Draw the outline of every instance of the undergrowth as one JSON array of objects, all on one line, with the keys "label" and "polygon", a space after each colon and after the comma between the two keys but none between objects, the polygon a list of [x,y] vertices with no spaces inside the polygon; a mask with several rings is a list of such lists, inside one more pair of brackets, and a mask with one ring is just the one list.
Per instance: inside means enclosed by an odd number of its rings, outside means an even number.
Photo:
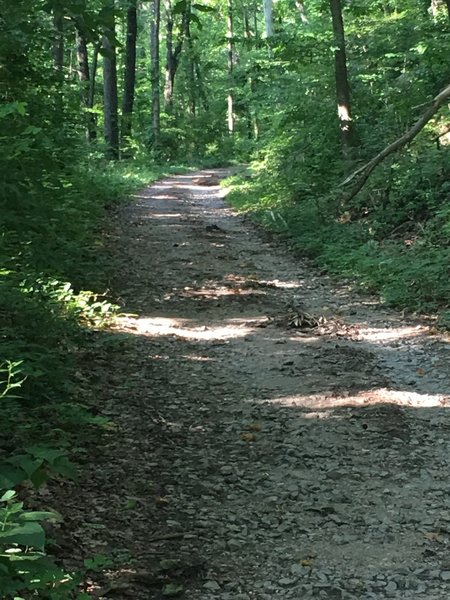
[{"label": "undergrowth", "polygon": [[[387,305],[418,312],[438,314],[440,326],[450,328],[450,282],[448,267],[450,263],[450,242],[449,151],[446,147],[439,150],[424,145],[404,153],[379,171],[369,186],[349,204],[343,205],[340,192],[332,191],[340,180],[329,173],[318,182],[314,180],[314,173],[306,166],[294,187],[274,176],[266,162],[254,162],[250,173],[231,179],[230,202],[242,212],[249,214],[262,225],[289,238],[294,247],[331,273],[347,277],[355,282],[362,291],[378,294]],[[324,182],[328,182],[331,192],[323,189]],[[312,184],[308,188],[308,176]]]},{"label": "undergrowth", "polygon": [[[0,242],[0,480],[0,597],[7,599],[45,598],[55,600],[66,598],[85,598],[79,587],[80,578],[68,573],[45,553],[46,533],[54,520],[60,518],[41,504],[35,491],[52,479],[77,478],[76,463],[84,452],[83,447],[114,425],[99,415],[92,389],[86,352],[92,345],[93,335],[112,320],[119,309],[108,300],[107,280],[110,269],[105,251],[103,231],[109,211],[133,191],[167,173],[185,171],[186,167],[157,167],[150,161],[111,163],[92,152],[86,157],[79,153],[58,162],[46,162],[37,170],[35,160],[31,165],[35,171],[27,173],[20,162],[8,157],[8,169],[3,170],[0,203],[2,222]],[[30,504],[43,509],[31,512],[26,506]]]}]

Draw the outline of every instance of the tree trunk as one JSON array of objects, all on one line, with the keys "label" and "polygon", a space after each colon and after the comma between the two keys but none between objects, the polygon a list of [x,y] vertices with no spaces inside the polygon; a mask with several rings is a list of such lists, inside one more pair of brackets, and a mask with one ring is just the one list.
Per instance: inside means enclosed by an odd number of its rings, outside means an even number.
[{"label": "tree trunk", "polygon": [[134,104],[136,73],[136,53],[137,31],[137,0],[131,0],[127,12],[127,22],[126,45],[125,61],[124,88],[122,104],[122,120],[121,135],[122,139],[129,138],[132,132],[132,117]]},{"label": "tree trunk", "polygon": [[160,61],[159,42],[160,20],[160,0],[153,0],[151,6],[150,42],[151,58],[151,87],[152,109],[152,122],[153,148],[156,149],[159,147],[160,133]]},{"label": "tree trunk", "polygon": [[205,88],[201,71],[200,65],[198,61],[195,61],[195,75],[198,88],[199,92],[199,96],[202,103],[203,108],[205,112],[209,112],[209,104],[206,92],[205,93]]},{"label": "tree trunk", "polygon": [[345,186],[355,179],[359,177],[353,189],[347,195],[344,199],[344,203],[350,201],[363,187],[376,167],[390,155],[402,148],[414,139],[437,112],[443,104],[450,100],[450,84],[434,98],[429,107],[424,113],[408,131],[399,138],[385,148],[369,162],[358,169],[348,177],[341,185]]},{"label": "tree trunk", "polygon": [[[188,70],[189,92],[189,111],[191,115],[196,116],[196,88],[195,65],[195,56],[193,43],[191,35],[190,26],[190,15],[188,21],[186,25],[186,38],[188,49]],[[189,7],[189,14],[190,12],[190,0],[187,0],[187,4]]]},{"label": "tree trunk", "polygon": [[167,0],[166,5],[166,70],[165,77],[164,98],[165,108],[167,112],[171,112],[173,108],[173,100],[175,77],[179,64],[181,52],[183,47],[184,41],[188,34],[190,26],[191,12],[191,5],[190,1],[186,1],[186,7],[183,13],[179,36],[174,47],[173,33],[174,25],[174,20],[172,10],[172,4],[171,0]]},{"label": "tree trunk", "polygon": [[88,140],[91,141],[96,138],[96,129],[95,116],[88,110],[92,108],[90,101],[90,81],[91,83],[88,56],[87,42],[83,33],[76,27],[76,41],[77,63],[77,70],[78,76],[81,86],[81,91],[82,103],[87,110],[86,115],[86,131]]},{"label": "tree trunk", "polygon": [[96,79],[98,64],[98,57],[101,45],[101,44],[97,43],[94,48],[93,55],[90,72],[89,96],[88,103],[88,108],[92,109],[94,106],[96,86]]},{"label": "tree trunk", "polygon": [[273,0],[263,0],[263,6],[265,25],[265,30],[266,38],[269,38],[273,36]]},{"label": "tree trunk", "polygon": [[335,70],[336,90],[339,125],[341,134],[342,148],[344,156],[348,157],[352,148],[355,144],[355,137],[351,111],[350,88],[348,79],[345,36],[341,5],[341,0],[330,0],[330,4],[335,45]]},{"label": "tree trunk", "polygon": [[62,75],[63,68],[64,64],[64,49],[63,14],[59,8],[55,7],[53,10],[54,40],[53,47],[53,55],[54,67],[56,71]]},{"label": "tree trunk", "polygon": [[89,93],[88,84],[90,80],[87,44],[86,39],[80,30],[77,27],[76,32],[76,40],[77,62],[77,71],[79,80],[82,86],[82,95],[84,103],[87,105]]},{"label": "tree trunk", "polygon": [[[259,126],[257,110],[253,107],[253,98],[256,88],[254,79],[250,71],[247,78],[250,91],[249,101],[247,109],[248,137],[257,140],[259,135]],[[252,34],[251,34],[247,9],[244,7],[244,16],[243,20],[244,32],[244,38],[250,46]]]},{"label": "tree trunk", "polygon": [[233,27],[233,0],[228,0],[227,27],[228,49],[228,64],[229,90],[227,100],[227,115],[228,131],[231,136],[234,132],[234,118],[233,107],[234,103],[233,92],[233,74],[234,52]]},{"label": "tree trunk", "polygon": [[108,155],[115,160],[119,157],[119,142],[118,109],[117,74],[115,34],[114,0],[109,0],[108,9],[108,22],[106,26],[102,40],[102,44],[104,53],[103,62],[104,96],[104,128],[105,138],[108,148]]},{"label": "tree trunk", "polygon": [[303,2],[299,0],[295,0],[295,4],[300,14],[301,21],[305,24],[308,24],[308,19],[306,13],[305,7]]},{"label": "tree trunk", "polygon": [[164,101],[166,112],[171,112],[173,107],[173,103],[174,83],[177,64],[174,53],[173,46],[173,29],[174,25],[171,0],[167,0],[166,5],[166,61],[165,74]]}]

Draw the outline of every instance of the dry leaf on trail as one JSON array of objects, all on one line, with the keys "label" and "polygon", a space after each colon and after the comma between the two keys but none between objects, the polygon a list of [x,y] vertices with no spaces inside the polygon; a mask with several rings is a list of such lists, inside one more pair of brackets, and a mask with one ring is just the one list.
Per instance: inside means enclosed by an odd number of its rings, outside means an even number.
[{"label": "dry leaf on trail", "polygon": [[242,441],[249,442],[253,442],[257,440],[256,434],[244,432],[240,434],[240,438]]},{"label": "dry leaf on trail", "polygon": [[262,429],[262,424],[259,422],[253,422],[255,423],[250,423],[246,428],[251,431],[258,432],[260,432]]},{"label": "dry leaf on trail", "polygon": [[312,566],[313,560],[313,558],[312,557],[308,557],[308,558],[300,560],[300,564],[305,567],[307,567]]},{"label": "dry leaf on trail", "polygon": [[167,497],[163,496],[156,496],[155,498],[155,502],[156,506],[161,508],[166,506],[169,504],[169,500]]},{"label": "dry leaf on trail", "polygon": [[426,532],[423,534],[426,539],[430,541],[441,542],[443,541],[442,538],[441,534],[438,532]]}]

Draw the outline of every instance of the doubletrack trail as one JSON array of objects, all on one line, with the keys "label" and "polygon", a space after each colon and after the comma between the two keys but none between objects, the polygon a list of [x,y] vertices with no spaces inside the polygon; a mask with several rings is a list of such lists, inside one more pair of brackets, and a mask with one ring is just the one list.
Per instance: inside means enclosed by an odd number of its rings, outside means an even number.
[{"label": "doubletrack trail", "polygon": [[[95,593],[104,598],[165,598],[171,595],[193,600],[360,599],[382,598],[440,600],[450,593],[450,412],[449,344],[422,321],[407,319],[323,275],[276,240],[235,214],[226,203],[224,188],[197,184],[203,178],[227,176],[226,169],[167,178],[136,194],[133,202],[116,216],[109,241],[117,273],[112,284],[125,313],[111,329],[102,362],[100,410],[117,425],[83,473],[86,519],[106,526],[83,550],[87,555],[114,547],[117,561]],[[324,318],[308,326],[307,318]]]}]

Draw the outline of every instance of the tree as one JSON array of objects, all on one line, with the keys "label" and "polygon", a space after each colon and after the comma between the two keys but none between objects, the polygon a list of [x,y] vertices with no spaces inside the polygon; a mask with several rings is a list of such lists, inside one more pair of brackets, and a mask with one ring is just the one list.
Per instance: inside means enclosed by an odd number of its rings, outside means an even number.
[{"label": "tree", "polygon": [[166,25],[166,58],[165,75],[164,98],[165,107],[166,111],[171,112],[173,107],[173,101],[175,78],[179,65],[180,57],[190,18],[191,12],[190,2],[185,2],[177,38],[174,43],[174,36],[175,16],[172,4],[172,0],[167,0],[165,5]]},{"label": "tree", "polygon": [[234,54],[234,44],[233,35],[234,25],[233,21],[234,17],[233,12],[233,0],[228,0],[227,7],[227,23],[228,67],[229,87],[227,99],[227,117],[228,131],[231,136],[234,132],[234,109],[233,86],[233,76]]},{"label": "tree", "polygon": [[348,157],[351,149],[355,144],[355,135],[351,109],[350,88],[348,78],[346,48],[343,18],[342,13],[341,0],[330,0],[330,4],[335,47],[334,55],[335,59],[335,74],[337,105],[337,110],[342,143],[342,150],[345,157]]},{"label": "tree", "polygon": [[265,30],[266,38],[269,38],[273,36],[273,0],[263,0],[263,6],[265,26]]},{"label": "tree", "polygon": [[354,187],[345,198],[346,203],[355,196],[361,190],[376,167],[389,156],[411,142],[432,118],[442,106],[445,103],[450,99],[450,85],[447,85],[433,100],[428,108],[423,114],[409,130],[392,143],[386,147],[372,159],[353,173],[344,181],[342,185],[347,185],[355,179],[359,177]]},{"label": "tree", "polygon": [[87,112],[86,117],[86,129],[88,140],[91,141],[96,138],[96,128],[95,117],[92,112],[93,102],[90,101],[91,95],[90,93],[91,81],[88,56],[88,50],[86,38],[84,34],[79,27],[76,27],[76,40],[77,62],[77,71],[81,87],[81,96],[83,105]]},{"label": "tree", "polygon": [[122,139],[129,138],[132,133],[132,117],[134,104],[136,73],[136,54],[137,32],[137,0],[129,0],[127,11],[126,49],[125,53],[124,78],[124,86],[122,106],[122,118],[121,135]]},{"label": "tree", "polygon": [[104,123],[105,139],[107,144],[109,157],[116,159],[119,158],[119,134],[118,111],[117,70],[115,32],[115,16],[114,12],[115,6],[114,0],[109,0],[104,13],[105,24],[104,27],[104,34],[102,38],[103,60],[104,98]]},{"label": "tree", "polygon": [[159,149],[160,131],[160,56],[159,43],[160,21],[160,0],[153,0],[151,4],[150,29],[150,43],[151,65],[151,101],[153,149]]},{"label": "tree", "polygon": [[64,65],[64,30],[63,26],[64,22],[64,18],[62,6],[57,2],[55,2],[52,12],[54,31],[53,54],[54,67],[61,75]]}]

